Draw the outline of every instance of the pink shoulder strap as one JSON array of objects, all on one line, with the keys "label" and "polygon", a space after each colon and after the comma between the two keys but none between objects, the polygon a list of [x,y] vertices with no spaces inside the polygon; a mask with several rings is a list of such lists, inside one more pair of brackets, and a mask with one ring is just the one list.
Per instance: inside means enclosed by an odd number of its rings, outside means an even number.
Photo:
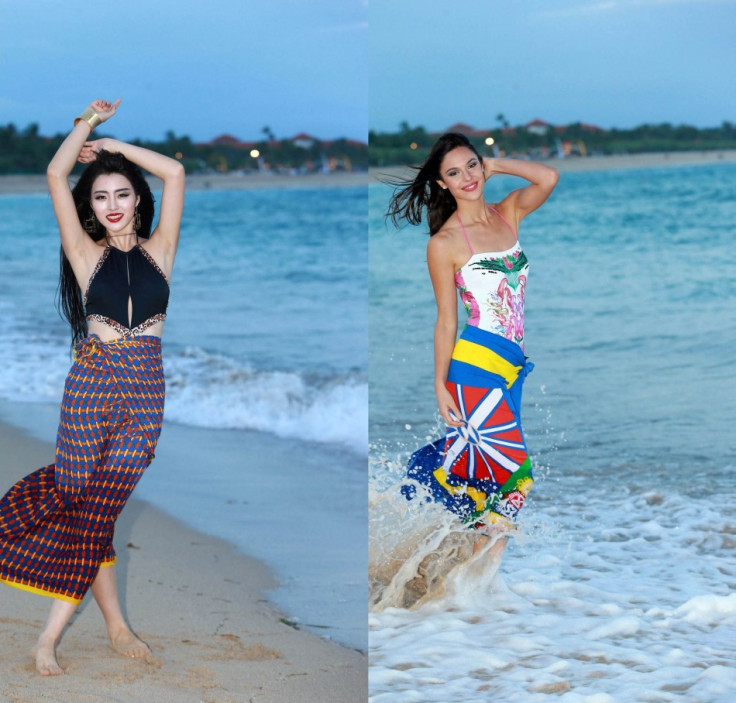
[{"label": "pink shoulder strap", "polygon": [[502,219],[514,236],[515,237],[517,237],[517,234],[506,218],[494,207],[491,205],[489,205],[489,208],[494,212]]},{"label": "pink shoulder strap", "polygon": [[471,254],[471,256],[475,254],[474,250],[471,244],[465,228],[463,223],[458,212],[457,214],[456,212],[458,220],[460,224],[466,241]]}]

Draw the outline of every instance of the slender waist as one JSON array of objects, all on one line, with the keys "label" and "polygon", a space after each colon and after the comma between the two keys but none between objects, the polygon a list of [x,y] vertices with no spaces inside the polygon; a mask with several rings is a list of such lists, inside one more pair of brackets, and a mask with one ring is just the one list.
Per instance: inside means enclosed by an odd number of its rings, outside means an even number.
[{"label": "slender waist", "polygon": [[126,337],[122,337],[107,341],[103,341],[97,334],[90,334],[75,345],[74,349],[75,357],[79,357],[81,352],[99,350],[104,352],[117,353],[136,350],[143,351],[150,351],[156,353],[160,353],[161,347],[161,338],[154,335],[139,335]]},{"label": "slender waist", "polygon": [[502,380],[509,389],[517,380],[522,380],[532,370],[534,365],[528,361],[519,345],[503,336],[472,326],[466,326],[454,348],[447,381],[469,385],[483,385],[482,379],[488,374]]},{"label": "slender waist", "polygon": [[116,369],[115,374],[124,376],[149,373],[162,374],[161,340],[158,336],[146,335],[115,339],[105,343],[96,335],[92,334],[80,341],[74,348],[74,363],[86,367],[105,367],[111,370]]}]

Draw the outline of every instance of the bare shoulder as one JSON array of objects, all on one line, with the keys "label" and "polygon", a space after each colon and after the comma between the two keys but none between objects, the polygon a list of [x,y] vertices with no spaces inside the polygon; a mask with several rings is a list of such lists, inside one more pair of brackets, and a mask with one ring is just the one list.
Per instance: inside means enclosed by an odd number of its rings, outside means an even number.
[{"label": "bare shoulder", "polygon": [[463,244],[464,242],[460,228],[448,220],[439,231],[430,237],[427,247],[427,251],[428,259],[441,260],[446,262],[456,268],[459,261],[463,253]]}]

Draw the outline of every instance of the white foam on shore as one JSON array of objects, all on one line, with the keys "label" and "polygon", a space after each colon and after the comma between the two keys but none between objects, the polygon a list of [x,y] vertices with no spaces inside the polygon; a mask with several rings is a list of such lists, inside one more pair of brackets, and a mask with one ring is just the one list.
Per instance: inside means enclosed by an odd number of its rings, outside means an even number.
[{"label": "white foam on shore", "polygon": [[736,625],[736,592],[727,596],[703,595],[692,598],[675,611],[674,615],[688,622],[699,623],[708,626],[721,624],[726,625]]},{"label": "white foam on shore", "polygon": [[[613,467],[602,476],[538,481],[498,572],[494,564],[469,561],[450,574],[444,594],[413,609],[390,607],[370,613],[371,701],[475,702],[485,700],[526,703],[556,700],[565,703],[617,703],[630,700],[645,703],[725,703],[736,699],[735,641],[736,595],[730,592],[736,583],[736,506],[712,501],[713,496],[665,487],[647,491],[615,482],[615,476],[633,475],[629,467]],[[405,519],[403,499],[391,499],[385,493],[373,497],[371,510],[380,517],[371,534],[371,573],[375,573],[377,556],[386,562],[393,555],[380,548],[394,521]],[[649,480],[663,478],[652,466]],[[418,551],[427,540],[414,544]]]}]

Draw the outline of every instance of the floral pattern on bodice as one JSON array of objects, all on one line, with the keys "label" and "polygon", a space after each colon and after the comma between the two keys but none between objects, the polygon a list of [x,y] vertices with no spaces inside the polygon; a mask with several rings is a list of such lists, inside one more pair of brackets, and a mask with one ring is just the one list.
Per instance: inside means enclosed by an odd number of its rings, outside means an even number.
[{"label": "floral pattern on bodice", "polygon": [[478,327],[502,336],[517,343],[523,348],[525,291],[529,267],[527,258],[518,244],[507,252],[495,256],[491,253],[473,255],[470,260],[455,274],[456,287],[468,315],[467,325]]}]

